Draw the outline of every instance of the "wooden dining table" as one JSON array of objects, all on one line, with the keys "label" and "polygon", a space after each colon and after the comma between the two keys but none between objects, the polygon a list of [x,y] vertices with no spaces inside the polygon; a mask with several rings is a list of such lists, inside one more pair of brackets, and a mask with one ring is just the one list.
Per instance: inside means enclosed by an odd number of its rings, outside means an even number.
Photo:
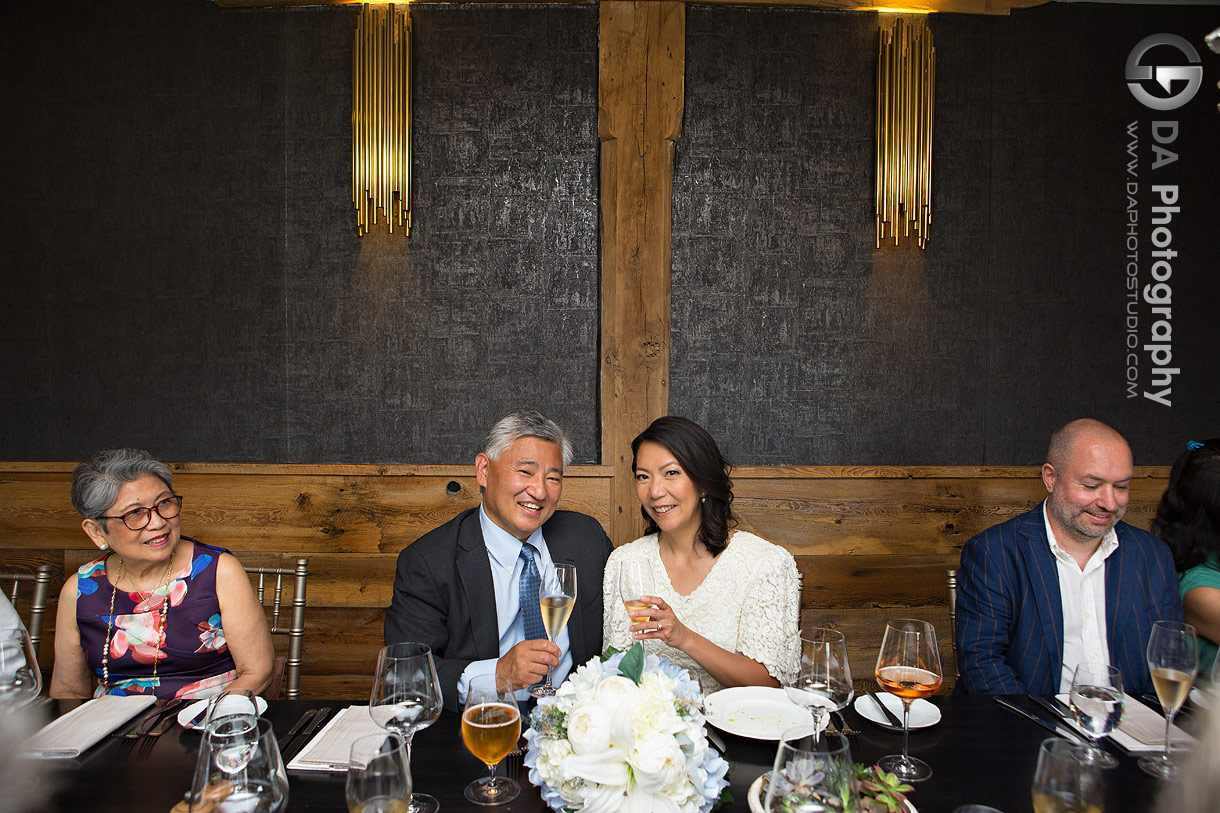
[{"label": "wooden dining table", "polygon": [[[931,765],[933,777],[916,785],[909,798],[919,813],[952,813],[960,804],[985,804],[1008,813],[1028,813],[1031,809],[1029,787],[1041,741],[1052,734],[985,697],[948,695],[931,698],[943,713],[940,723],[910,734],[910,753]],[[174,727],[143,751],[139,742],[109,736],[76,760],[49,760],[49,811],[112,813],[153,813],[170,810],[189,788],[201,734]],[[524,770],[517,778],[523,786],[519,799],[498,808],[482,808],[464,800],[463,788],[486,771],[484,765],[469,754],[461,741],[459,717],[446,711],[434,725],[416,734],[412,756],[412,772],[416,790],[436,796],[445,811],[472,810],[535,813],[546,809]],[[758,776],[771,768],[777,743],[724,734],[733,801],[719,809],[728,813],[748,811],[747,790]],[[1160,783],[1137,768],[1135,758],[1107,745],[1119,757],[1119,768],[1105,772],[1107,813],[1151,811]],[[336,813],[345,809],[343,773],[294,772],[290,772],[288,813]],[[848,708],[844,713],[848,727],[860,731],[851,741],[855,761],[869,763],[901,749],[902,734],[882,729]],[[326,706],[335,711],[352,703],[345,701],[272,701],[265,715],[282,738],[306,710]],[[1025,697],[1011,697],[1012,701],[1036,711]]]}]

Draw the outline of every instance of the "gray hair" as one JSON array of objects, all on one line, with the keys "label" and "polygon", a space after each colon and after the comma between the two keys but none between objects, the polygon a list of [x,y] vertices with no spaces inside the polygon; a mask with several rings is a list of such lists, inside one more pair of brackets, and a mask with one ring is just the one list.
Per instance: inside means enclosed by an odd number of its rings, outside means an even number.
[{"label": "gray hair", "polygon": [[148,475],[152,475],[163,481],[172,492],[172,470],[164,463],[152,457],[148,452],[137,449],[114,449],[98,452],[75,468],[72,475],[71,496],[72,505],[84,518],[99,520],[104,530],[106,521],[101,518],[117,499],[117,492],[122,485]]},{"label": "gray hair", "polygon": [[497,420],[486,436],[483,452],[489,459],[496,460],[513,443],[521,437],[536,437],[556,444],[560,447],[564,469],[570,464],[573,456],[571,444],[557,424],[537,410],[522,408],[513,410]]}]

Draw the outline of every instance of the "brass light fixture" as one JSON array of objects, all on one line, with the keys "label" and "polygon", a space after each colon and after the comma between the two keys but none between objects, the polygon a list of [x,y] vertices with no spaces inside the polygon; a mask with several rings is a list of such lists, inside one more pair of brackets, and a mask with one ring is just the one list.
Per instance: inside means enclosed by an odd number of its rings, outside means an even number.
[{"label": "brass light fixture", "polygon": [[930,32],[922,19],[910,20],[901,17],[880,29],[877,75],[876,149],[876,247],[891,236],[897,246],[901,235],[909,238],[913,230],[921,250],[926,247],[932,214],[931,197],[933,116],[935,82],[935,53]]},{"label": "brass light fixture", "polygon": [[357,213],[358,234],[363,236],[382,219],[392,234],[396,224],[410,234],[410,108],[409,104],[411,23],[408,11],[391,4],[383,7],[363,6],[359,15],[353,50],[352,125],[352,200]]}]

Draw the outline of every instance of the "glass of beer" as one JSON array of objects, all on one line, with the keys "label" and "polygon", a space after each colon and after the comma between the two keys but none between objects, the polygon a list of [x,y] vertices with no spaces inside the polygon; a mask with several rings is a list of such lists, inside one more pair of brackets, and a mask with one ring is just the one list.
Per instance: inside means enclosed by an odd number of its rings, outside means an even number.
[{"label": "glass of beer", "polygon": [[932,768],[921,760],[909,757],[908,748],[910,705],[914,700],[936,694],[942,683],[942,670],[935,630],[930,623],[909,619],[901,619],[888,622],[874,674],[881,688],[897,697],[903,702],[903,754],[883,757],[876,765],[906,782],[928,779],[932,774]]},{"label": "glass of beer", "polygon": [[489,775],[476,780],[466,787],[464,793],[466,799],[479,805],[497,805],[509,802],[517,798],[521,789],[516,781],[507,777],[496,777],[496,765],[517,746],[521,731],[521,721],[512,686],[508,680],[492,674],[473,677],[469,683],[461,723],[462,736],[467,749],[488,767]]},{"label": "glass of beer", "polygon": [[1104,784],[1099,767],[1080,760],[1074,753],[1076,746],[1058,736],[1044,740],[1041,744],[1031,788],[1032,803],[1035,813],[1059,813],[1063,811],[1074,811],[1080,813],[1100,813],[1104,808]]},{"label": "glass of beer", "polygon": [[647,622],[650,617],[649,611],[652,605],[642,600],[643,596],[655,594],[651,568],[651,563],[645,560],[623,562],[619,578],[619,593],[632,624]]},{"label": "glass of beer", "polygon": [[[577,571],[574,564],[553,564],[543,566],[539,586],[539,599],[542,621],[550,642],[558,644],[558,638],[566,626],[573,609],[577,592]],[[552,685],[552,670],[548,669],[545,682],[531,690],[531,695],[537,698],[554,695],[555,691]]]},{"label": "glass of beer", "polygon": [[412,781],[406,754],[405,743],[401,735],[394,733],[379,733],[358,738],[352,743],[346,782],[346,797],[349,813],[409,813],[412,789]]}]

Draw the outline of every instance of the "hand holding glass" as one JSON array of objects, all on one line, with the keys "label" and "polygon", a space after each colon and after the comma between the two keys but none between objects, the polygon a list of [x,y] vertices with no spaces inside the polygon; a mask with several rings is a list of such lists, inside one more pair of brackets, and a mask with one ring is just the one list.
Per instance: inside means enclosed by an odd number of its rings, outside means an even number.
[{"label": "hand holding glass", "polygon": [[938,691],[942,682],[942,670],[934,627],[930,623],[909,619],[890,621],[886,628],[876,667],[876,677],[880,688],[897,696],[903,702],[903,754],[883,757],[877,764],[884,770],[893,773],[905,781],[920,781],[932,776],[932,768],[922,761],[908,756],[910,704],[913,700],[930,696]]},{"label": "hand holding glass", "polygon": [[518,796],[521,787],[511,778],[495,776],[496,765],[516,747],[521,731],[521,721],[512,686],[507,680],[493,674],[476,676],[470,680],[461,723],[462,736],[467,749],[489,768],[489,776],[476,780],[466,787],[464,794],[469,801],[482,805],[496,805],[510,802]]},{"label": "hand holding glass", "polygon": [[1124,694],[1121,674],[1118,669],[1103,663],[1081,663],[1076,668],[1070,693],[1070,702],[1073,713],[1078,723],[1094,744],[1076,748],[1075,755],[1080,759],[1106,769],[1117,768],[1118,760],[1097,746],[1097,741],[1109,735],[1118,725],[1124,711]]},{"label": "hand holding glass", "polygon": [[[413,737],[416,732],[430,726],[440,715],[442,704],[442,693],[430,648],[420,643],[406,642],[385,647],[380,651],[369,707],[370,715],[376,724],[402,736],[408,761]],[[426,794],[412,793],[409,813],[433,813],[441,807],[435,798]]]},{"label": "hand holding glass", "polygon": [[[542,620],[549,640],[557,645],[559,636],[565,628],[573,609],[577,591],[577,573],[575,565],[567,564],[544,565],[540,574],[539,599]],[[552,670],[548,669],[545,682],[531,690],[531,695],[535,697],[553,696],[555,692],[552,686]]]},{"label": "hand holding glass", "polygon": [[409,813],[412,784],[407,758],[405,743],[401,736],[392,732],[387,734],[368,735],[357,739],[352,743],[346,782],[346,797],[349,813]]},{"label": "hand holding glass", "polygon": [[1147,773],[1167,779],[1177,776],[1177,767],[1171,758],[1170,736],[1174,717],[1188,695],[1198,666],[1197,638],[1195,628],[1189,624],[1158,620],[1153,626],[1146,651],[1146,656],[1153,684],[1166,717],[1165,749],[1162,755],[1141,757],[1138,765]]},{"label": "hand holding glass", "polygon": [[825,728],[830,712],[841,710],[849,704],[854,694],[844,635],[836,630],[818,627],[801,634],[797,663],[793,664],[784,683],[785,692],[791,701],[810,710],[815,720],[814,737],[818,737]]}]

